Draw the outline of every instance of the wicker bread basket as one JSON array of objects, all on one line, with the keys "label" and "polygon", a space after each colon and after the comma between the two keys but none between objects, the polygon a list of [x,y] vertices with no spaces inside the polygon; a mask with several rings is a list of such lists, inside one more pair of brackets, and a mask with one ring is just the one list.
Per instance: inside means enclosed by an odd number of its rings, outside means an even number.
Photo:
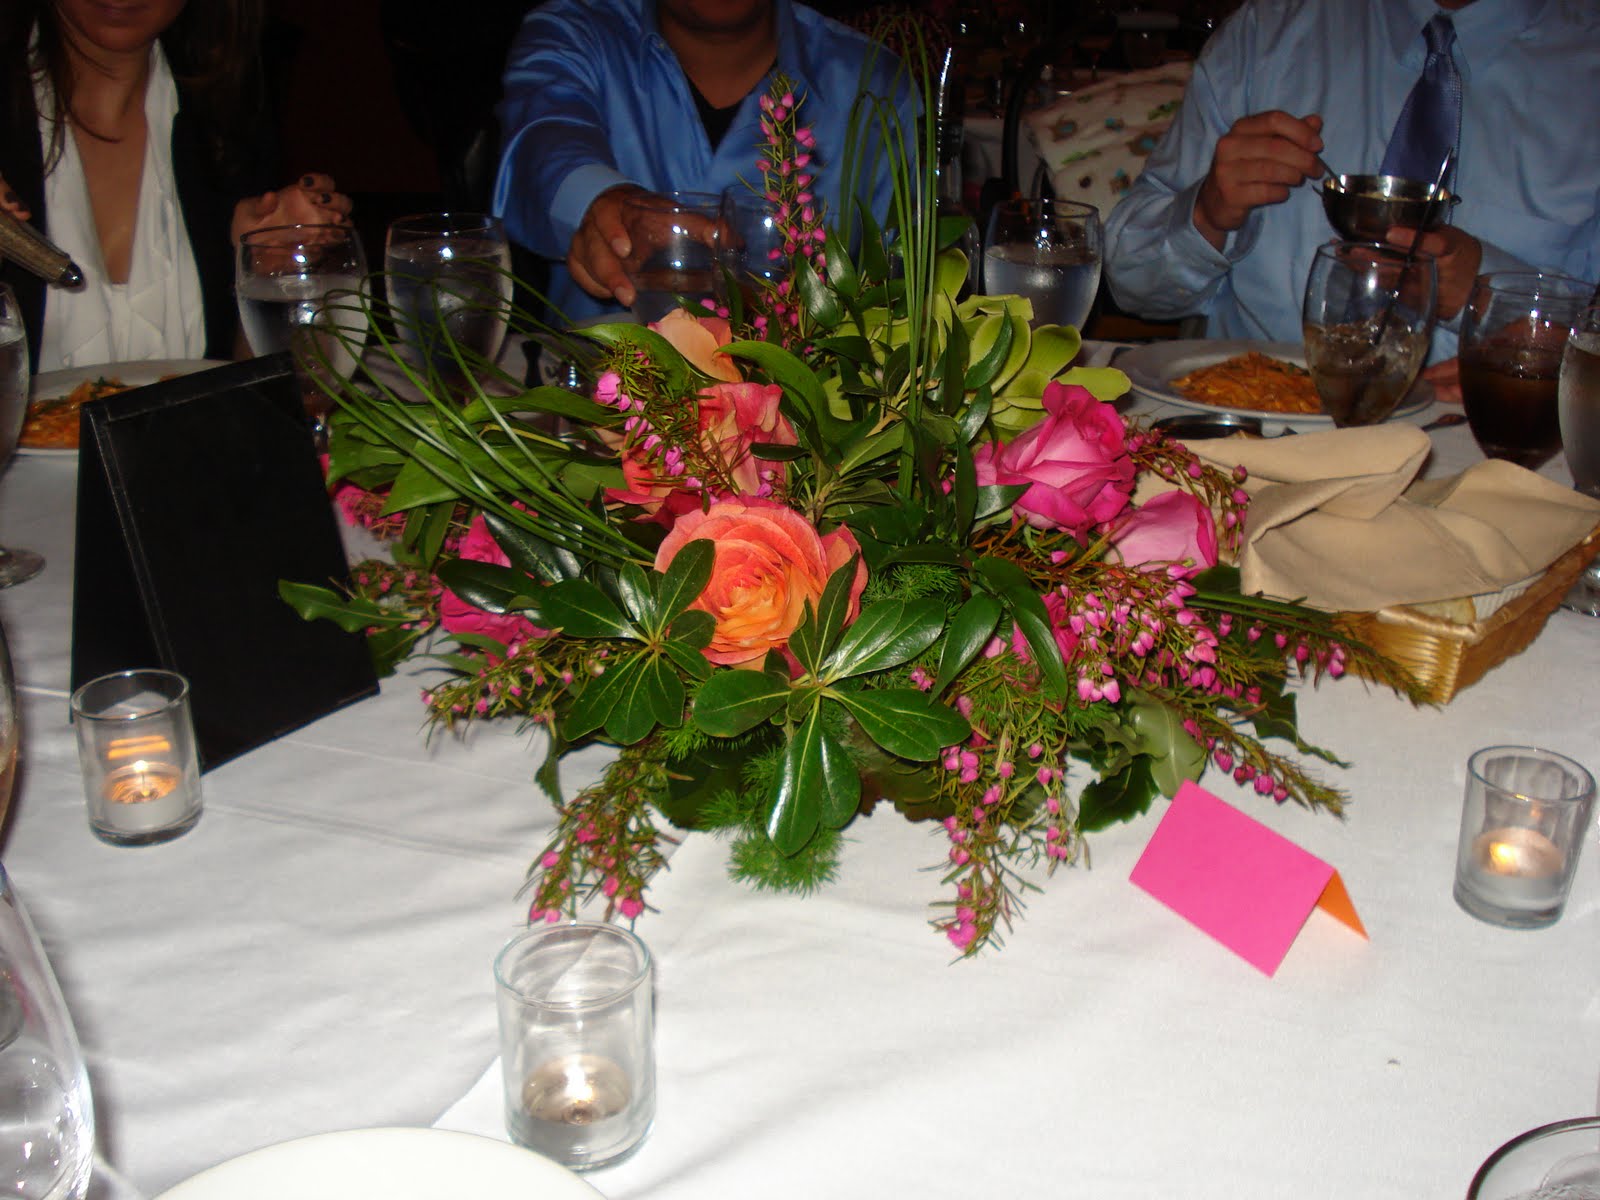
[{"label": "wicker bread basket", "polygon": [[1487,618],[1467,625],[1440,619],[1401,605],[1376,612],[1343,614],[1340,622],[1354,636],[1410,670],[1428,700],[1443,705],[1502,661],[1524,650],[1537,636],[1553,610],[1600,549],[1600,526],[1554,562],[1530,587]]}]

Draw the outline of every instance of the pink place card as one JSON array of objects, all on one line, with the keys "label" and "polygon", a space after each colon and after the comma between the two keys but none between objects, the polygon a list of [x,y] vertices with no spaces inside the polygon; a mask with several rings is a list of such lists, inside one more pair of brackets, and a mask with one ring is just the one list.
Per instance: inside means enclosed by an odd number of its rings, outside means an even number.
[{"label": "pink place card", "polygon": [[1182,784],[1131,875],[1132,882],[1269,975],[1273,975],[1313,909],[1320,907],[1363,937],[1367,935],[1336,869],[1190,781]]}]

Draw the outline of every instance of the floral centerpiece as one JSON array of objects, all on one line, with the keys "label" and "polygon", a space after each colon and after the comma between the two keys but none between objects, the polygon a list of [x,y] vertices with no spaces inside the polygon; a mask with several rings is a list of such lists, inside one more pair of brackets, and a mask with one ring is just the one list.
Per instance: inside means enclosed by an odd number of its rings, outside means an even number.
[{"label": "floral centerpiece", "polygon": [[[668,845],[685,831],[715,831],[728,838],[732,874],[757,886],[811,890],[834,874],[846,826],[879,803],[930,823],[929,859],[944,869],[931,924],[964,955],[997,941],[1017,913],[1021,894],[1082,854],[1085,837],[1213,769],[1258,797],[1338,810],[1342,799],[1299,759],[1337,760],[1297,737],[1291,682],[1351,668],[1404,687],[1395,669],[1340,637],[1330,614],[1242,595],[1225,559],[1249,513],[1241,479],[1217,471],[1162,434],[1125,423],[1110,404],[1127,389],[1120,371],[1076,368],[1077,331],[1031,324],[1021,297],[958,296],[967,265],[932,210],[931,155],[885,139],[898,186],[890,219],[831,227],[813,192],[803,100],[781,79],[765,99],[759,190],[784,234],[776,282],[730,276],[716,311],[684,309],[647,328],[620,323],[583,330],[585,394],[544,386],[496,396],[481,362],[465,399],[396,353],[428,399],[420,404],[368,382],[335,383],[329,475],[347,509],[392,540],[392,558],[360,564],[343,590],[286,582],[283,594],[304,613],[363,630],[384,667],[425,652],[444,672],[423,698],[437,723],[516,718],[544,728],[549,754],[536,776],[555,804],[559,826],[530,868],[531,918],[555,920],[594,900],[611,916],[640,917]],[[562,792],[557,765],[566,749],[597,741],[617,748],[601,780],[572,796]]]}]

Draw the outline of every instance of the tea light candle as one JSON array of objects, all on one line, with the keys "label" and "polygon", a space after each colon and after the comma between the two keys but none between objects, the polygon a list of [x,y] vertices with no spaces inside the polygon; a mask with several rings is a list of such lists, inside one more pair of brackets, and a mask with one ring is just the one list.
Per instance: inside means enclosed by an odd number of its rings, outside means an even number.
[{"label": "tea light candle", "polygon": [[183,788],[183,772],[174,764],[141,760],[109,771],[102,787],[107,801],[106,818],[111,825],[125,833],[143,833],[166,827],[182,819],[188,806],[187,794]]},{"label": "tea light candle", "polygon": [[609,1124],[625,1118],[632,1092],[628,1076],[617,1062],[603,1056],[591,1054],[571,1054],[545,1062],[529,1075],[522,1090],[520,1111],[510,1114],[517,1140],[558,1158],[581,1151],[586,1144],[603,1143],[615,1135]]},{"label": "tea light candle", "polygon": [[1509,904],[1544,904],[1559,893],[1559,883],[1564,873],[1565,859],[1560,847],[1537,830],[1521,827],[1506,827],[1488,830],[1478,835],[1472,843],[1471,861],[1484,891]]}]

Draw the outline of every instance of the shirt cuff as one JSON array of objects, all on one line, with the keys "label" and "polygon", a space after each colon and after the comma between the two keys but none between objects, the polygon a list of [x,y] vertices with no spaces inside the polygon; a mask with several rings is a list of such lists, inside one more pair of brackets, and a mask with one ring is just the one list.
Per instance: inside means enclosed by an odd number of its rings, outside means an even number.
[{"label": "shirt cuff", "polygon": [[557,189],[552,200],[550,216],[555,229],[568,243],[577,230],[594,199],[608,189],[634,182],[608,164],[592,163],[577,168],[569,174]]}]

